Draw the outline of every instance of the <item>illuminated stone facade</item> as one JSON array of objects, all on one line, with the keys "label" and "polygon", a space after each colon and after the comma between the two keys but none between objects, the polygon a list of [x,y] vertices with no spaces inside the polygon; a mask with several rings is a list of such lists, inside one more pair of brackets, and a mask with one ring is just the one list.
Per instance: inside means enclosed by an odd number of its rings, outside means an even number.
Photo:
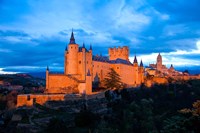
[{"label": "illuminated stone facade", "polygon": [[90,94],[92,93],[92,83],[98,78],[98,82],[102,82],[108,73],[110,68],[113,68],[120,76],[122,81],[125,85],[129,87],[138,86],[144,82],[144,69],[142,61],[138,66],[136,55],[133,64],[129,60],[129,48],[125,46],[116,48],[109,48],[109,57],[101,56],[92,56],[92,46],[90,46],[89,50],[85,48],[85,44],[81,47],[77,44],[76,44],[73,32],[72,32],[69,44],[68,45],[65,50],[64,73],[62,74],[56,74],[50,73],[47,67],[46,74],[46,93],[69,93],[70,89],[74,90],[79,93],[83,93]]},{"label": "illuminated stone facade", "polygon": [[72,31],[70,41],[65,50],[64,57],[65,57],[64,66],[64,73],[60,74],[54,73],[51,72],[47,66],[46,73],[46,86],[45,93],[43,94],[18,95],[17,100],[17,107],[26,105],[27,106],[32,106],[34,102],[41,104],[43,104],[48,101],[60,100],[64,100],[65,95],[75,93],[82,94],[86,94],[88,95],[93,94],[92,89],[92,82],[98,82],[102,83],[102,82],[111,68],[113,68],[120,76],[122,83],[127,87],[135,87],[141,85],[144,81],[144,69],[142,60],[138,66],[136,55],[132,64],[129,60],[129,48],[125,46],[116,48],[109,48],[109,57],[101,56],[93,56],[92,51],[92,46],[90,46],[89,50],[85,48],[85,43],[80,48],[79,44],[76,44],[73,32]]}]

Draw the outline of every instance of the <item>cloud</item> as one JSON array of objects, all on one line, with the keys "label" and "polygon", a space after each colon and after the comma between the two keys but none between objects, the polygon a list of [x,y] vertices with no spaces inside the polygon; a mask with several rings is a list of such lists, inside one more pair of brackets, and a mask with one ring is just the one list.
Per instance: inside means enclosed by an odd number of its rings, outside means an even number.
[{"label": "cloud", "polygon": [[123,8],[120,13],[116,18],[116,25],[117,29],[119,27],[126,27],[127,29],[131,29],[135,31],[141,30],[142,27],[148,25],[150,22],[150,17],[147,16],[141,13],[136,12],[130,7],[126,6],[128,7]]},{"label": "cloud", "polygon": [[12,72],[6,71],[2,68],[0,68],[0,74],[16,74],[18,72]]},{"label": "cloud", "polygon": [[[39,67],[43,68],[49,65],[56,68],[63,67],[64,54],[64,50],[69,41],[72,28],[74,29],[76,42],[81,45],[84,42],[88,48],[91,43],[93,46],[93,54],[99,54],[108,55],[108,48],[116,46],[129,46],[130,50],[130,56],[133,57],[135,52],[139,57],[144,58],[145,62],[154,62],[158,52],[162,53],[164,59],[174,62],[187,62],[191,61],[196,63],[197,65],[199,60],[198,47],[195,43],[199,40],[200,30],[200,16],[196,13],[200,12],[200,8],[197,6],[200,4],[198,0],[188,1],[176,0],[172,2],[161,0],[157,1],[147,0],[109,0],[94,1],[84,0],[73,1],[59,0],[61,1],[53,0],[34,1],[36,0],[24,1],[7,0],[5,1],[1,1],[0,8],[0,30],[0,57],[5,57],[0,59],[0,67],[30,66],[30,69],[37,70],[31,67]],[[21,69],[21,67],[17,67],[16,68]]]},{"label": "cloud", "polygon": [[[165,52],[167,53],[162,52],[161,54],[163,58],[163,64],[167,64],[165,65],[170,66],[170,64],[173,64],[175,66],[200,66],[200,59],[199,61],[200,55],[200,40],[196,42],[196,46],[195,49],[189,50],[188,51],[184,50],[178,50],[174,52]],[[152,53],[150,54],[138,55],[138,60],[140,60],[142,59],[145,65],[147,65],[151,63],[156,63],[156,60],[158,53]],[[133,55],[130,59],[132,62],[134,59]]]},{"label": "cloud", "polygon": [[179,34],[183,34],[188,31],[189,31],[189,28],[187,27],[183,24],[177,24],[175,25],[167,25],[163,30],[163,31],[164,36],[175,36]]},{"label": "cloud", "polygon": [[167,1],[162,0],[158,1],[148,1],[150,4],[154,6],[154,8],[160,12],[167,13],[165,14],[170,14],[171,18],[171,21],[175,23],[192,22],[198,22],[200,20],[200,16],[196,14],[196,13],[200,12],[200,9],[198,5],[200,4],[200,2],[199,0],[185,1],[179,0],[171,1]]}]

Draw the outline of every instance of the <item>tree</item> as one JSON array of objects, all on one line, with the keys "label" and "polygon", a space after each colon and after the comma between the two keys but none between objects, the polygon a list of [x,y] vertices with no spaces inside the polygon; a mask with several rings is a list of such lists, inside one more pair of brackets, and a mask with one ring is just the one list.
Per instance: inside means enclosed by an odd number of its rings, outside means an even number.
[{"label": "tree", "polygon": [[110,70],[106,76],[107,76],[104,80],[103,82],[105,87],[109,89],[112,89],[113,90],[122,88],[122,84],[120,76],[113,68],[110,68]]},{"label": "tree", "polygon": [[54,118],[53,117],[47,125],[47,127],[41,132],[48,133],[56,133],[54,132],[58,133],[61,133],[68,132],[68,130],[67,126],[62,119],[60,119],[55,117]]}]

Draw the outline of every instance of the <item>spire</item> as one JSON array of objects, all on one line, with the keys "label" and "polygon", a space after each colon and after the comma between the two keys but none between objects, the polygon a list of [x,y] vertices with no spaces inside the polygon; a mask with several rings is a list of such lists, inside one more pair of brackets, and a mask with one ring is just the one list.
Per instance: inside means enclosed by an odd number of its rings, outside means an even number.
[{"label": "spire", "polygon": [[171,63],[171,68],[173,68],[173,65]]},{"label": "spire", "polygon": [[90,50],[92,50],[92,45],[90,43]]},{"label": "spire", "polygon": [[141,59],[140,66],[141,67],[143,67],[143,63]]},{"label": "spire", "polygon": [[46,70],[49,71],[49,67],[47,66]]},{"label": "spire", "polygon": [[137,60],[136,54],[134,58],[134,63],[138,63]]},{"label": "spire", "polygon": [[76,44],[75,41],[73,30],[72,28],[72,31],[71,36],[69,44]]},{"label": "spire", "polygon": [[81,47],[85,48],[85,43],[83,41],[83,46]]},{"label": "spire", "polygon": [[87,76],[91,76],[90,71],[88,68]]},{"label": "spire", "polygon": [[159,57],[160,59],[161,56],[160,51],[157,57]]}]

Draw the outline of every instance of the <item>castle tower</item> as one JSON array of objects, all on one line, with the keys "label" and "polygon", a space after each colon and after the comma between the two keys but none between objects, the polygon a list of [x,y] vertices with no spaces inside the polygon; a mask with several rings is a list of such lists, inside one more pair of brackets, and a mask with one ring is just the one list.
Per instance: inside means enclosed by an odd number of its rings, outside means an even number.
[{"label": "castle tower", "polygon": [[87,66],[90,71],[91,77],[92,78],[93,73],[93,69],[92,56],[93,56],[92,53],[92,45],[90,44],[89,52],[88,57],[89,55],[88,59],[88,63]]},{"label": "castle tower", "polygon": [[142,83],[144,83],[144,69],[142,60],[141,60],[139,68],[139,81],[140,85]]},{"label": "castle tower", "polygon": [[79,48],[79,52],[78,56],[79,54],[78,61],[78,72],[81,76],[81,80],[86,80],[86,69],[87,71],[86,66],[86,59],[87,61],[86,57],[87,59],[86,54],[86,50],[84,42],[82,46],[82,47]]},{"label": "castle tower", "polygon": [[66,47],[65,54],[65,74],[77,74],[78,72],[78,53],[79,45],[75,43],[75,40],[73,31],[72,31],[70,40],[69,44],[67,49]]},{"label": "castle tower", "polygon": [[156,63],[157,70],[161,71],[162,69],[162,55],[161,57],[160,52],[157,57],[157,65]]},{"label": "castle tower", "polygon": [[85,91],[87,95],[92,93],[92,78],[89,68],[86,76],[86,88],[85,89],[87,90]]},{"label": "castle tower", "polygon": [[138,64],[136,55],[135,54],[133,65],[133,83],[136,87],[138,84]]},{"label": "castle tower", "polygon": [[79,48],[78,55],[78,73],[80,76],[80,80],[86,80],[87,69],[88,71],[89,69],[91,73],[92,69],[92,49],[91,45],[89,50],[88,51],[85,47],[85,45],[83,42],[83,46]]},{"label": "castle tower", "polygon": [[116,47],[112,48],[109,48],[109,60],[115,60],[119,58],[121,59],[128,60],[129,60],[129,50],[127,46],[123,46],[125,47],[120,48],[122,47],[114,48]]},{"label": "castle tower", "polygon": [[47,65],[46,72],[46,89],[50,88],[49,87],[49,67]]}]

